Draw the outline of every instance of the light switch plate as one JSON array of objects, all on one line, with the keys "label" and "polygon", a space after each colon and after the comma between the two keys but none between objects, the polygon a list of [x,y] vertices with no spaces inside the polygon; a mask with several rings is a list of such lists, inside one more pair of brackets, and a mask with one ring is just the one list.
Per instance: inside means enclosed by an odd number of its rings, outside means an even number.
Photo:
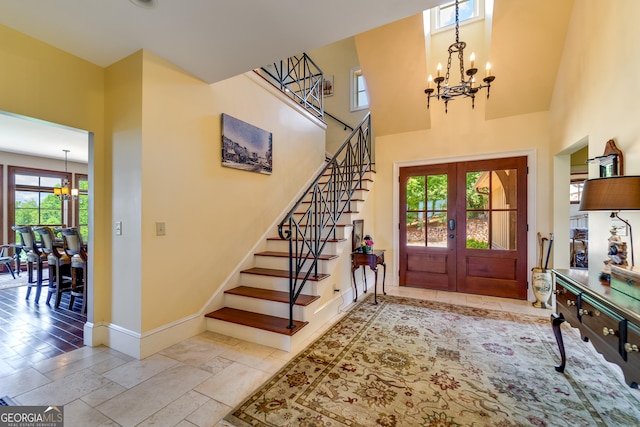
[{"label": "light switch plate", "polygon": [[122,223],[121,221],[117,221],[116,223],[115,221],[115,234],[119,236],[122,235]]},{"label": "light switch plate", "polygon": [[166,234],[166,226],[165,222],[156,222],[156,235],[159,236],[165,236]]}]

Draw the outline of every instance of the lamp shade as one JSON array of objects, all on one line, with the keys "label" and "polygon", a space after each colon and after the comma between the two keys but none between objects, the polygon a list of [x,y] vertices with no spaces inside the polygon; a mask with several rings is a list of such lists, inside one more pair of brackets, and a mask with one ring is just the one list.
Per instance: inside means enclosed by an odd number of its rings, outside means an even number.
[{"label": "lamp shade", "polygon": [[599,178],[585,180],[579,209],[582,211],[592,211],[599,210],[610,211],[633,210],[640,210],[640,176],[615,176],[617,177]]}]

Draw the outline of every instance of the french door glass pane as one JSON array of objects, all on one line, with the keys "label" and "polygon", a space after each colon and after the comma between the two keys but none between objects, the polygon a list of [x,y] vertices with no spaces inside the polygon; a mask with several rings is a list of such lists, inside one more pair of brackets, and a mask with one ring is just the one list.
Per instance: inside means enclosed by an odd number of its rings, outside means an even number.
[{"label": "french door glass pane", "polygon": [[466,186],[467,232],[466,239],[466,248],[478,248],[502,250],[515,250],[516,244],[517,170],[513,169],[482,171],[468,172]]},{"label": "french door glass pane", "polygon": [[514,211],[495,211],[492,213],[491,242],[492,249],[505,250],[516,250],[516,235],[517,213]]},{"label": "french door glass pane", "polygon": [[409,177],[406,186],[406,225],[407,245],[414,245],[438,247],[447,247],[447,232],[446,228],[447,214],[447,174],[440,175],[418,176]]},{"label": "french door glass pane", "polygon": [[446,230],[447,214],[448,178],[447,174],[441,174],[437,175],[430,175],[426,177],[427,185],[426,225],[427,233],[427,246],[432,247],[447,247],[447,228]]},{"label": "french door glass pane", "polygon": [[489,179],[490,175],[489,172],[484,172],[478,171],[476,172],[468,172],[466,182],[466,205],[467,209],[489,209]]},{"label": "french door glass pane", "polygon": [[447,211],[443,212],[428,212],[427,240],[427,246],[432,247],[447,247]]},{"label": "french door glass pane", "polygon": [[406,233],[407,245],[414,245],[425,246],[424,214],[425,184],[425,176],[413,176],[408,178],[406,186]]},{"label": "french door glass pane", "polygon": [[509,170],[497,170],[492,172],[491,193],[491,209],[504,209],[515,208],[517,203],[517,192],[516,183],[517,171],[513,169]]},{"label": "french door glass pane", "polygon": [[466,247],[476,249],[489,249],[489,223],[490,211],[467,211],[466,228]]}]

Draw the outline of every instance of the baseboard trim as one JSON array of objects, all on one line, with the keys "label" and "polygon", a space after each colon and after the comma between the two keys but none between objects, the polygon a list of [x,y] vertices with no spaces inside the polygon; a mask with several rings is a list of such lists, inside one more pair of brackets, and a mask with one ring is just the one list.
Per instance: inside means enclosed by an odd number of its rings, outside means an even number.
[{"label": "baseboard trim", "polygon": [[142,359],[183,340],[206,331],[206,322],[202,315],[196,314],[147,332],[139,333],[112,323],[104,322],[93,323],[87,322],[84,326],[84,340],[86,345],[94,347],[104,345],[128,355],[137,359]]}]

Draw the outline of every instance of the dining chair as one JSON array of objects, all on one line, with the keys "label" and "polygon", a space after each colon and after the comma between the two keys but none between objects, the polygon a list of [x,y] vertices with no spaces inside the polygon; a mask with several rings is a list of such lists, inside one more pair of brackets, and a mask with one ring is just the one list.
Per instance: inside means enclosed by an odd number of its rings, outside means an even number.
[{"label": "dining chair", "polygon": [[13,258],[14,257],[5,255],[5,250],[9,248],[11,246],[5,245],[1,245],[0,248],[0,265],[5,265],[11,274],[14,280],[16,277],[11,264],[13,262]]},{"label": "dining chair", "polygon": [[69,309],[72,308],[76,297],[82,297],[82,313],[86,313],[87,305],[87,271],[88,267],[87,258],[87,254],[85,250],[81,235],[76,227],[56,229],[62,234],[64,251],[70,259],[71,275],[71,296],[69,305]]},{"label": "dining chair", "polygon": [[63,292],[71,292],[72,288],[72,281],[70,268],[71,262],[70,257],[63,251],[61,252],[56,245],[56,241],[54,233],[51,227],[45,226],[33,227],[34,232],[40,235],[41,241],[40,249],[46,256],[49,272],[49,280],[48,293],[46,303],[50,304],[51,297],[55,294],[55,308],[59,308]]},{"label": "dining chair", "polygon": [[[28,271],[28,287],[26,295],[26,299],[29,299],[32,288],[36,286],[35,302],[38,304],[43,280],[43,261],[46,260],[46,256],[39,248],[32,227],[27,225],[17,226],[13,225],[12,228],[20,236],[21,244],[20,242],[21,248],[25,255]],[[37,278],[34,284],[33,279],[33,266],[35,262],[37,269]]]}]

